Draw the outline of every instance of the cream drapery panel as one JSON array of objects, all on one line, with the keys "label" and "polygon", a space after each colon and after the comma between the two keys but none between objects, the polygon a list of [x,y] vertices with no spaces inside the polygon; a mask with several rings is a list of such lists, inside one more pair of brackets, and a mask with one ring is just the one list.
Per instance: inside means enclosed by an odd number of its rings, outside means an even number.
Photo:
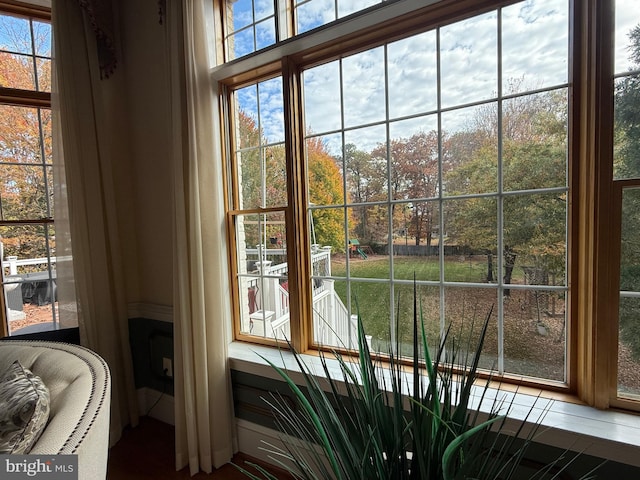
[{"label": "cream drapery panel", "polygon": [[169,57],[171,61],[172,98],[174,198],[174,329],[175,385],[176,463],[178,470],[188,465],[192,476],[200,470],[208,473],[230,460],[234,451],[233,413],[227,352],[230,308],[222,184],[222,165],[219,147],[215,139],[219,134],[215,88],[208,76],[212,55],[207,20],[212,18],[212,2],[203,0],[169,1],[167,14]]},{"label": "cream drapery panel", "polygon": [[120,437],[123,427],[128,424],[137,425],[138,416],[128,332],[128,319],[125,294],[127,285],[123,270],[123,259],[120,241],[118,206],[123,200],[116,185],[126,173],[122,168],[122,159],[126,157],[126,134],[123,125],[122,73],[118,72],[108,80],[101,81],[94,35],[76,0],[57,0],[53,2],[52,19],[54,38],[54,62],[58,83],[55,104],[59,111],[59,134],[55,138],[61,138],[65,164],[64,179],[69,205],[69,225],[73,254],[73,267],[78,305],[78,320],[82,344],[100,354],[108,363],[112,376],[112,387],[110,443],[115,443]]}]

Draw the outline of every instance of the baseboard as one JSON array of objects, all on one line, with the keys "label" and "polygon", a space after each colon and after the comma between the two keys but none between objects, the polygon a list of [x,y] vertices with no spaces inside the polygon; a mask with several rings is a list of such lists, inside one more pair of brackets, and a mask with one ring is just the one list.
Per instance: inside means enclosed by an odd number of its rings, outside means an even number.
[{"label": "baseboard", "polygon": [[270,458],[268,453],[264,449],[267,444],[278,446],[284,446],[280,438],[280,432],[274,430],[242,419],[236,418],[236,424],[238,444],[238,448],[240,452],[263,462],[274,464],[274,461]]},{"label": "baseboard", "polygon": [[144,387],[137,390],[138,400],[138,404],[140,415],[146,415],[171,425],[175,425],[174,396]]},{"label": "baseboard", "polygon": [[[272,456],[267,450],[273,447],[285,449],[283,439],[289,438],[278,431],[241,419],[236,418],[236,426],[239,452],[265,463],[269,464],[281,469],[282,465],[277,463]],[[314,465],[315,461],[310,452],[307,457],[307,461],[309,465]],[[300,450],[301,446],[298,440],[293,440],[297,445],[297,449]],[[324,456],[319,448],[318,449],[320,456]],[[281,456],[278,460],[282,461]],[[320,471],[315,473],[319,475]]]}]

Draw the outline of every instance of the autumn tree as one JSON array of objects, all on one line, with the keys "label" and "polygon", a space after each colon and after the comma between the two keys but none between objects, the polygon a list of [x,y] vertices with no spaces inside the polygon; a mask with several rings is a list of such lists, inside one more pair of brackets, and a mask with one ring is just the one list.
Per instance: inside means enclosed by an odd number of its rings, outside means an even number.
[{"label": "autumn tree", "polygon": [[376,222],[374,213],[375,209],[363,204],[384,199],[384,189],[386,185],[386,160],[374,156],[370,153],[360,150],[353,144],[347,144],[344,149],[344,156],[345,174],[350,197],[352,202],[357,205],[354,209],[353,219],[355,224],[350,232],[358,238],[369,241],[375,233],[373,226]]},{"label": "autumn tree", "polygon": [[[311,204],[328,206],[341,204],[344,200],[343,189],[343,182],[340,170],[334,159],[328,152],[326,147],[320,138],[316,137],[307,138],[306,147],[309,191],[309,199]],[[319,244],[325,246],[331,246],[337,251],[344,251],[344,222],[342,209],[334,208],[312,209],[312,218],[316,239]]]},{"label": "autumn tree", "polygon": [[[284,206],[288,205],[285,149],[283,144],[269,145],[262,135],[253,119],[243,111],[238,111],[236,142],[237,141],[240,167],[242,208],[247,209],[265,207]],[[342,178],[338,167],[320,139],[310,138],[306,145],[310,203],[317,205],[335,205],[341,203],[343,197]],[[340,209],[313,209],[313,218],[316,240],[319,244],[331,246],[340,251],[344,251],[343,215]],[[275,238],[278,243],[284,243],[284,215],[272,212],[267,218],[259,233],[257,222],[245,221],[245,233],[249,242],[259,242],[262,234],[269,238]]]},{"label": "autumn tree", "polygon": [[[566,237],[566,194],[532,194],[531,190],[566,185],[566,99],[560,91],[541,94],[521,96],[502,103],[502,142],[501,149],[502,185],[504,191],[528,191],[528,193],[505,196],[503,203],[504,224],[503,233],[504,283],[510,283],[517,259],[522,256],[544,275],[550,271],[563,275]],[[460,136],[464,141],[474,136],[477,141],[473,149],[457,148],[469,155],[465,161],[456,161],[446,180],[447,194],[497,193],[499,147],[496,141],[498,130],[496,104],[485,106],[471,124],[475,130]],[[465,207],[447,211],[447,233],[452,241],[486,253],[490,264],[497,247],[496,228],[497,204],[494,199],[478,197],[465,201]],[[486,279],[491,279],[492,271],[489,265]]]},{"label": "autumn tree", "polygon": [[[6,221],[27,221],[47,219],[53,216],[53,178],[52,173],[51,114],[50,109],[4,104],[0,106],[0,198],[1,218]],[[35,53],[43,56],[34,56],[17,54],[5,55],[0,63],[0,86],[23,90],[51,91],[51,61],[46,57],[50,55],[49,34],[49,25],[33,22],[33,41],[28,29],[15,27],[26,20],[0,22],[2,44],[0,49],[16,52],[32,52],[35,46]],[[43,257],[48,253],[43,225],[16,224],[3,227],[1,233],[5,256],[15,255],[21,258],[32,258]],[[54,247],[53,227],[49,227],[49,246]]]}]

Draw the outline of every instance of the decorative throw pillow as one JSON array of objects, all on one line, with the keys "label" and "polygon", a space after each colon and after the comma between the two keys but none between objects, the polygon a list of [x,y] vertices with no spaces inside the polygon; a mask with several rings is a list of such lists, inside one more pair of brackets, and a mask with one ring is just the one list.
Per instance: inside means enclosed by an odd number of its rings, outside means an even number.
[{"label": "decorative throw pillow", "polygon": [[25,454],[29,452],[40,436],[49,418],[50,406],[49,391],[40,378],[24,367],[16,360],[2,375],[0,379],[0,454]]}]

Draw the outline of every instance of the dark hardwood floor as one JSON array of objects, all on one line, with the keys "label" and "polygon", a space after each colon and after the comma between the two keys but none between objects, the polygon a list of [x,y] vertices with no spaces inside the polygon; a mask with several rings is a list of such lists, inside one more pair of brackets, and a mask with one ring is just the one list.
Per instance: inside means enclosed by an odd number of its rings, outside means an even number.
[{"label": "dark hardwood floor", "polygon": [[[142,479],[165,480],[191,479],[226,480],[248,479],[232,465],[228,464],[208,475],[201,472],[191,478],[187,468],[176,472],[174,461],[174,427],[149,417],[141,417],[139,426],[125,429],[121,439],[109,452],[109,456],[107,476],[108,480],[134,480]],[[239,465],[244,465],[245,460],[249,458],[240,454],[233,457],[233,462]],[[278,478],[291,478],[284,474],[279,473]]]}]

